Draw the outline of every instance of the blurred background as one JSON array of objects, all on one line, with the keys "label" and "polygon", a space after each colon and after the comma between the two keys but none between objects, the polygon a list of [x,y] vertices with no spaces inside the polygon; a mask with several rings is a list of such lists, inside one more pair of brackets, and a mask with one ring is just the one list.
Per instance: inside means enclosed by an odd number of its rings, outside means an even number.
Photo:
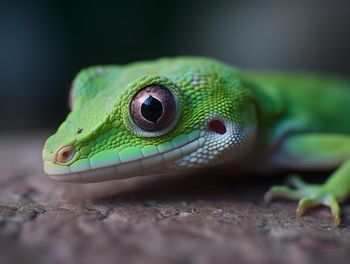
[{"label": "blurred background", "polygon": [[133,0],[123,1],[76,1],[72,0],[58,1],[4,1],[0,2],[0,131],[9,131],[57,127],[67,114],[67,96],[71,81],[81,68],[98,64],[123,64],[136,60],[151,59],[163,56],[190,55],[200,55],[214,57],[237,66],[252,69],[298,70],[309,69],[334,72],[349,75],[350,69],[350,1],[321,1],[317,0],[293,1],[268,0],[262,1],[217,0],[213,1],[187,1],[183,0],[171,1],[160,0],[140,1]]}]

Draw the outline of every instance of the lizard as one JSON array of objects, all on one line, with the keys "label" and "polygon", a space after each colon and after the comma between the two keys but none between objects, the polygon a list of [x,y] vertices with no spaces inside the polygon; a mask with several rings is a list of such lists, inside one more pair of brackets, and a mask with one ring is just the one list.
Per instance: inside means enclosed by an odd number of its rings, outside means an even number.
[{"label": "lizard", "polygon": [[[280,172],[286,170],[294,173],[286,185],[272,186],[266,193],[264,198],[267,203],[278,197],[298,201],[297,215],[302,216],[310,207],[323,206],[330,208],[336,225],[341,223],[341,203],[346,200],[350,192],[350,85],[350,79],[332,74],[309,72],[257,72],[239,69],[223,62],[211,58],[183,56],[135,62],[124,65],[92,66],[80,71],[74,79],[70,93],[70,112],[55,134],[48,138],[42,151],[44,171],[55,181],[87,183],[174,172],[189,173],[193,170],[230,164],[234,167],[244,164],[259,171],[273,168]],[[306,183],[297,173],[303,172],[329,172],[330,175],[324,183]]]}]

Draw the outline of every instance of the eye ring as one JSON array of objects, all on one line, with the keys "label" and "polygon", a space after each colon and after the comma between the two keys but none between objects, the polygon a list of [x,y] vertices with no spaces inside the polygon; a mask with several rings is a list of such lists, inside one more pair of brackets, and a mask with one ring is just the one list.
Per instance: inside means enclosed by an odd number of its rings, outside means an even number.
[{"label": "eye ring", "polygon": [[74,156],[76,152],[73,146],[65,146],[61,148],[57,151],[56,158],[56,162],[62,164],[69,162]]},{"label": "eye ring", "polygon": [[175,98],[173,94],[165,87],[161,85],[151,85],[143,88],[136,93],[132,100],[130,104],[130,114],[133,121],[140,130],[147,132],[157,132],[169,129],[174,122],[176,118],[177,112],[177,103]]}]

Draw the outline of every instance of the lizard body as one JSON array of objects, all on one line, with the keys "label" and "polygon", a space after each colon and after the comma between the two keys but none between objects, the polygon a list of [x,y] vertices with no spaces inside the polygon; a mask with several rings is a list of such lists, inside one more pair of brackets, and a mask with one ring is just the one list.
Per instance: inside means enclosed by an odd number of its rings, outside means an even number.
[{"label": "lizard body", "polygon": [[55,134],[48,139],[43,150],[44,170],[52,179],[70,182],[93,182],[153,174],[161,174],[167,171],[189,170],[228,163],[238,164],[260,155],[270,161],[262,165],[297,171],[301,169],[314,170],[336,169],[327,181],[322,185],[304,183],[300,178],[294,177],[289,181],[294,189],[284,186],[273,186],[265,196],[267,202],[278,196],[299,200],[298,214],[302,215],[308,208],[318,205],[329,205],[338,225],[340,221],[340,208],[338,202],[344,201],[350,193],[350,123],[347,118],[350,111],[350,80],[336,76],[308,73],[303,74],[267,73],[246,72],[212,59],[192,57],[180,57],[133,63],[123,66],[96,66],[81,71],[74,80],[71,95],[72,110]]}]

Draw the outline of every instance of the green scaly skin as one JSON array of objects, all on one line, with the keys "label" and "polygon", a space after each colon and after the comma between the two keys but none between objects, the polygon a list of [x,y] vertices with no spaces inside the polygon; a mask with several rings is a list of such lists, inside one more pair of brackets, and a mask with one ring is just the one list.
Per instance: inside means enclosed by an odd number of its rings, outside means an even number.
[{"label": "green scaly skin", "polygon": [[[308,208],[323,205],[330,207],[338,226],[340,222],[340,203],[346,199],[350,192],[350,123],[347,118],[350,111],[350,81],[340,77],[321,74],[280,74],[243,72],[233,67],[212,59],[191,57],[179,57],[134,63],[123,66],[98,66],[82,70],[74,80],[72,92],[72,111],[58,129],[56,133],[48,139],[43,150],[44,170],[52,179],[70,182],[93,182],[155,174],[164,174],[170,171],[190,171],[195,168],[203,168],[227,163],[238,164],[247,164],[259,171],[275,169],[297,171],[303,170],[318,171],[331,169],[335,171],[324,184],[307,184],[295,176],[288,181],[293,188],[278,186],[272,187],[264,197],[267,202],[276,197],[282,197],[299,200],[298,215],[302,215]],[[173,123],[161,131],[147,132],[141,129],[133,120],[130,113],[130,104],[134,97],[141,89],[151,85],[160,85],[167,88],[175,97],[177,104],[176,118]],[[219,133],[207,125],[213,120],[219,120],[226,128],[225,133]],[[58,152],[67,146],[73,150],[65,162],[57,158]]]}]

